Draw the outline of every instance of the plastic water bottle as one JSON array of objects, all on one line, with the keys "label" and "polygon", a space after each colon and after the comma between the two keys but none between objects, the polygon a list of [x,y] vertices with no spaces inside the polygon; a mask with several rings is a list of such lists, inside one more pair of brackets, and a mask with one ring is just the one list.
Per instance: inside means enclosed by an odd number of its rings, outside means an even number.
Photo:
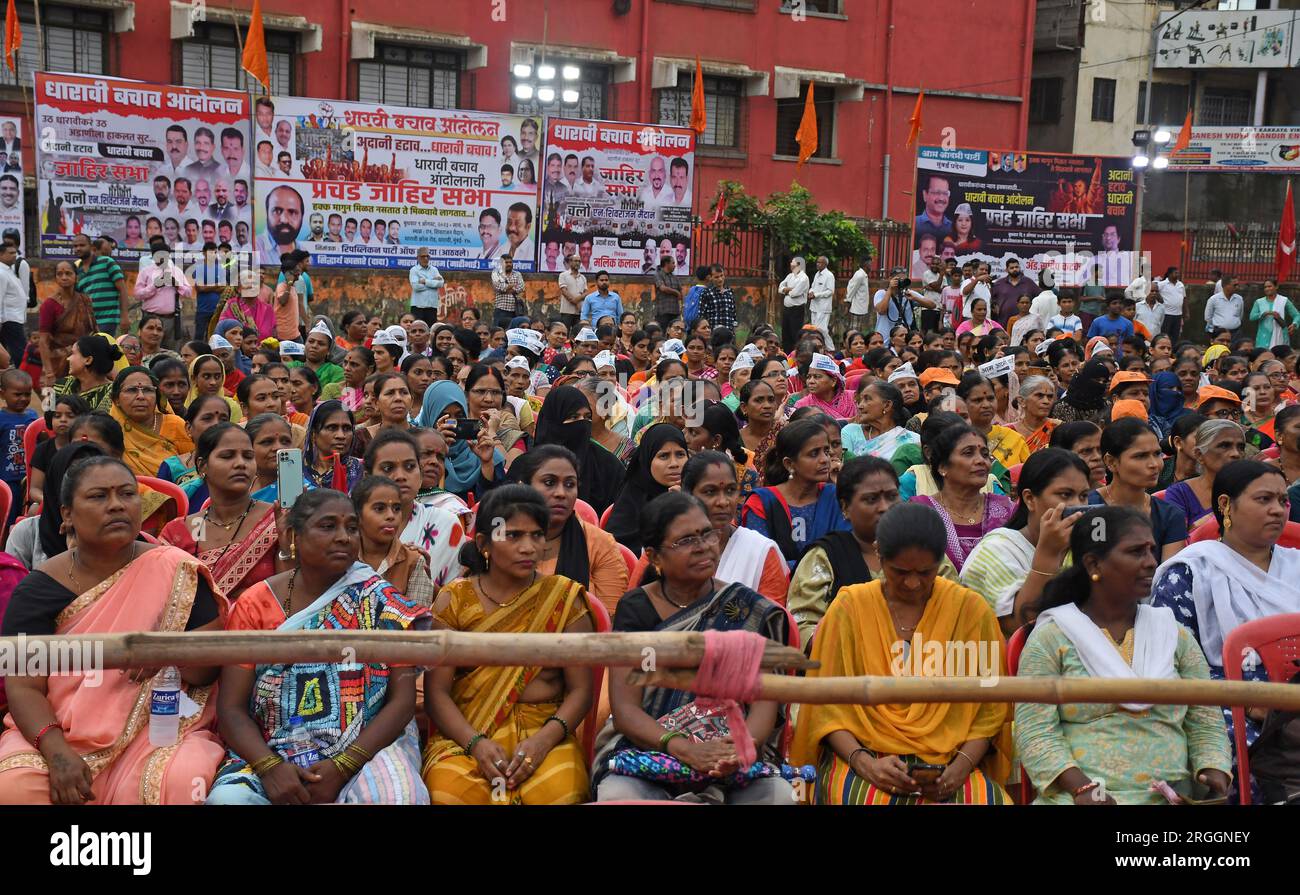
[{"label": "plastic water bottle", "polygon": [[289,719],[291,730],[289,740],[286,744],[286,759],[300,767],[307,768],[321,760],[321,756],[313,737],[300,716],[295,716]]},{"label": "plastic water bottle", "polygon": [[149,736],[151,746],[158,747],[172,746],[179,740],[180,701],[181,678],[177,667],[169,666],[160,671],[155,677],[152,686],[150,705]]}]

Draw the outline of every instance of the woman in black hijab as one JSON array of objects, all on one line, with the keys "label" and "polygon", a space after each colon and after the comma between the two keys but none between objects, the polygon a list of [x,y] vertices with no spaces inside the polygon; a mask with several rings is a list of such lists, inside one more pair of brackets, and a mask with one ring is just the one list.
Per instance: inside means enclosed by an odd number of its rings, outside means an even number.
[{"label": "woman in black hijab", "polygon": [[681,471],[688,456],[688,444],[682,431],[670,423],[659,423],[645,430],[639,445],[629,462],[621,491],[605,528],[616,540],[639,556],[642,548],[640,529],[642,511],[647,503],[680,483]]},{"label": "woman in black hijab", "polygon": [[578,461],[579,485],[579,497],[591,506],[599,516],[612,505],[619,492],[624,474],[623,466],[616,457],[591,439],[591,407],[585,394],[573,386],[556,386],[548,393],[537,416],[534,441],[535,446],[550,444],[560,445],[573,452]]},{"label": "woman in black hijab", "polygon": [[1070,382],[1066,393],[1053,407],[1050,415],[1063,423],[1084,420],[1092,422],[1103,428],[1109,423],[1107,388],[1111,375],[1109,367],[1102,360],[1094,359],[1087,362],[1074,376]]}]

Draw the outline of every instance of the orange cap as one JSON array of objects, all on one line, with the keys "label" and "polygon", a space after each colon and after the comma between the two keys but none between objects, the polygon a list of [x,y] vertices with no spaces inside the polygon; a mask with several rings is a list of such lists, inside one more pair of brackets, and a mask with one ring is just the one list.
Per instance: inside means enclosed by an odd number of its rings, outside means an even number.
[{"label": "orange cap", "polygon": [[1122,371],[1114,374],[1111,379],[1107,391],[1112,392],[1122,385],[1134,383],[1140,383],[1149,384],[1152,380],[1144,373],[1137,371]]},{"label": "orange cap", "polygon": [[1203,387],[1198,390],[1197,409],[1203,406],[1208,402],[1216,400],[1224,400],[1239,405],[1242,403],[1241,398],[1233,392],[1227,389],[1213,385]]},{"label": "orange cap", "polygon": [[954,386],[959,386],[960,382],[955,375],[946,369],[939,367],[931,367],[920,374],[919,379],[920,383],[923,388],[931,384],[936,383]]},{"label": "orange cap", "polygon": [[1145,421],[1149,420],[1148,410],[1141,401],[1129,399],[1114,401],[1111,410],[1111,421],[1127,417],[1135,417]]}]

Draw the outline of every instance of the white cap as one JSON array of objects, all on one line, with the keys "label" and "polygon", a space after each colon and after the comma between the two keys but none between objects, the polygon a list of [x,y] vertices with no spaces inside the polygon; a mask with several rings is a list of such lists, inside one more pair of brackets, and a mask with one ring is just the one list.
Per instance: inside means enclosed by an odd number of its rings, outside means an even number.
[{"label": "white cap", "polygon": [[[380,329],[374,335],[372,339],[372,346],[391,345],[397,344],[391,333],[386,329]],[[283,343],[282,348],[281,353],[283,353]]]},{"label": "white cap", "polygon": [[405,346],[408,340],[408,335],[405,329],[399,325],[394,325],[386,328],[385,332],[387,332],[392,339],[394,344]]},{"label": "white cap", "polygon": [[915,372],[911,361],[903,364],[890,374],[887,380],[888,384],[903,379],[915,379],[919,377]]},{"label": "white cap", "polygon": [[839,379],[843,378],[842,372],[834,359],[827,355],[819,353],[813,353],[808,369],[829,373]]},{"label": "white cap", "polygon": [[526,328],[509,329],[506,334],[508,346],[523,348],[535,354],[540,354],[544,348],[544,341],[542,335],[534,330]]},{"label": "white cap", "polygon": [[233,349],[233,345],[230,341],[220,334],[215,334],[208,343],[213,350],[226,349]]},{"label": "white cap", "polygon": [[737,370],[742,369],[751,369],[755,366],[754,359],[747,352],[742,350],[738,355],[731,367],[730,372],[733,373]]},{"label": "white cap", "polygon": [[668,360],[681,360],[681,354],[677,352],[665,349],[661,346],[659,354],[659,361]]},{"label": "white cap", "polygon": [[612,368],[616,366],[616,359],[614,354],[607,350],[603,350],[594,356],[593,363],[598,370],[604,368]]},{"label": "white cap", "polygon": [[589,327],[583,327],[578,333],[574,340],[578,342],[595,342],[599,340],[595,330]]},{"label": "white cap", "polygon": [[517,355],[506,361],[505,366],[508,369],[521,369],[525,371],[532,371],[526,358]]},{"label": "white cap", "polygon": [[756,359],[761,358],[764,354],[756,345],[751,342],[746,344],[741,350],[741,354],[747,354]]},{"label": "white cap", "polygon": [[310,333],[321,333],[333,340],[333,334],[328,325],[323,321],[318,321],[314,327],[310,331]]},{"label": "white cap", "polygon": [[1035,353],[1040,356],[1045,356],[1048,352],[1051,346],[1056,340],[1052,339],[1044,339],[1035,349]]},{"label": "white cap", "polygon": [[661,345],[661,355],[665,352],[670,352],[675,354],[679,357],[684,354],[686,349],[684,343],[679,339],[668,339]]},{"label": "white cap", "polygon": [[[300,343],[293,341],[281,341],[279,344],[279,353],[283,356],[305,356],[305,347]],[[215,338],[213,343],[209,343],[215,347]]]}]

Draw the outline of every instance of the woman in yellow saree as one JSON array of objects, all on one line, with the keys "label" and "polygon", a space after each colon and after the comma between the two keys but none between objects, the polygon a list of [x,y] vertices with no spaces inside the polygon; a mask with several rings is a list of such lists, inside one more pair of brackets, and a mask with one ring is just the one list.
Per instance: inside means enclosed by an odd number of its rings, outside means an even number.
[{"label": "woman in yellow saree", "polygon": [[170,457],[194,450],[194,445],[181,418],[167,411],[159,396],[158,382],[145,367],[128,367],[118,374],[113,383],[111,415],[122,427],[125,446],[123,460],[136,475],[155,476],[161,465]]},{"label": "woman in yellow saree", "polygon": [[[483,667],[469,669],[438,667],[425,674],[425,707],[437,732],[425,748],[423,776],[434,804],[571,804],[587,800],[589,778],[581,749],[573,734],[588,712],[592,699],[592,675],[587,668]],[[434,601],[435,622],[453,630],[500,633],[587,632],[593,630],[584,587],[560,575],[539,576],[536,569],[545,546],[550,510],[537,491],[525,485],[505,485],[490,491],[478,508],[476,541],[465,545],[461,559],[472,575],[447,585]]]},{"label": "woman in yellow saree", "polygon": [[[8,676],[6,683],[10,711],[0,743],[0,804],[190,804],[201,802],[225,750],[214,731],[215,702],[209,698],[218,668],[183,667],[179,739],[174,745],[154,747],[149,738],[149,695],[156,669],[93,670],[34,676]],[[118,459],[95,456],[73,464],[63,482],[63,520],[75,537],[75,547],[44,562],[15,589],[4,618],[3,634],[92,636],[120,632],[222,629],[228,608],[203,564],[176,548],[138,543],[141,508],[135,478]]]},{"label": "woman in yellow saree", "polygon": [[[933,509],[917,504],[900,504],[887,511],[876,528],[883,579],[840,589],[819,626],[811,657],[822,664],[808,676],[993,676],[1006,674],[1002,635],[987,602],[975,592],[935,576],[945,553],[946,536],[942,520]],[[1011,746],[1008,705],[1000,703],[914,703],[901,705],[806,705],[801,708],[790,763],[817,765],[814,804],[1010,804],[1002,785],[1010,772]]]}]

